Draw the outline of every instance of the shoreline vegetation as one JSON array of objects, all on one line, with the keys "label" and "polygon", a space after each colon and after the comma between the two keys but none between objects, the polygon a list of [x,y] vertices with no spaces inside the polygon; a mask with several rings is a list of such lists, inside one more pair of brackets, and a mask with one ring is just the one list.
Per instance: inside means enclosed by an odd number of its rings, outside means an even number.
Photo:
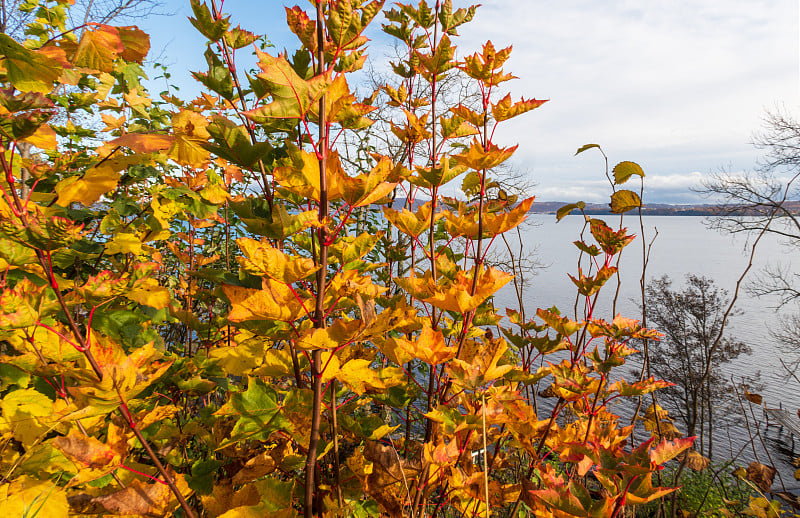
[{"label": "shoreline vegetation", "polygon": [[[709,204],[681,204],[643,203],[641,207],[642,216],[755,216],[764,215],[764,208],[745,207],[739,208],[731,205]],[[540,202],[534,201],[529,209],[528,214],[556,214],[559,209],[570,203],[562,201],[548,201]],[[614,215],[608,203],[586,203],[583,213],[590,215]],[[786,201],[783,206],[792,214],[800,214],[800,201]],[[403,207],[405,199],[398,199],[392,204],[395,210]],[[430,201],[419,197],[414,204],[415,209]],[[568,215],[581,215],[581,210],[575,208]]]}]

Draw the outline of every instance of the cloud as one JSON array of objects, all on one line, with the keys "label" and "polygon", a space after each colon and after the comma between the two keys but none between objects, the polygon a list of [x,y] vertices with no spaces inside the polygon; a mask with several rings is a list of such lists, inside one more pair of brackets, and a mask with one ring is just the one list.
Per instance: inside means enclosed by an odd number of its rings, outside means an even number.
[{"label": "cloud", "polygon": [[579,146],[592,141],[602,144],[613,161],[630,159],[647,165],[647,171],[670,176],[730,166],[746,169],[755,163],[755,154],[749,144],[752,132],[759,127],[764,108],[781,101],[796,105],[798,97],[797,3],[786,0],[746,2],[733,0],[696,2],[673,0],[598,2],[575,0],[537,4],[486,0],[478,12],[474,26],[464,32],[463,47],[480,45],[483,40],[492,39],[497,46],[515,45],[507,69],[521,78],[509,84],[513,94],[552,99],[543,107],[512,122],[496,134],[505,142],[522,141],[516,159],[535,170],[542,188],[547,187],[552,177],[585,180],[597,176],[596,169],[577,167],[572,155]]},{"label": "cloud", "polygon": [[[758,129],[764,109],[782,101],[793,108],[800,104],[798,77],[798,3],[791,0],[667,0],[598,2],[594,0],[562,0],[558,2],[509,2],[505,0],[482,0],[474,21],[458,30],[462,36],[454,41],[461,56],[479,50],[486,40],[492,40],[497,48],[513,45],[514,51],[505,69],[520,78],[505,84],[516,99],[520,96],[551,99],[541,108],[500,126],[495,136],[501,145],[522,144],[513,160],[519,169],[530,170],[542,193],[592,195],[589,187],[603,188],[604,168],[600,155],[572,157],[579,146],[591,142],[602,144],[612,164],[630,159],[642,164],[648,176],[688,175],[730,167],[739,170],[753,167],[757,154],[749,144],[752,132]],[[175,38],[166,53],[176,64],[172,79],[180,83],[183,93],[197,90],[184,69],[206,70],[201,51],[205,44],[185,18],[191,10],[182,3],[176,17],[144,19],[144,25],[153,35],[155,50]],[[292,2],[266,2],[270,12],[255,18],[248,13],[264,9],[263,3],[245,0],[226,4],[234,24],[241,23],[248,30],[267,34],[279,50],[296,48],[296,38],[286,29],[281,6]],[[393,39],[381,33],[379,25],[386,22],[380,15],[369,34],[373,40],[368,54],[385,68]],[[248,51],[243,51],[241,69],[246,69]],[[456,0],[455,8],[470,2]]]}]

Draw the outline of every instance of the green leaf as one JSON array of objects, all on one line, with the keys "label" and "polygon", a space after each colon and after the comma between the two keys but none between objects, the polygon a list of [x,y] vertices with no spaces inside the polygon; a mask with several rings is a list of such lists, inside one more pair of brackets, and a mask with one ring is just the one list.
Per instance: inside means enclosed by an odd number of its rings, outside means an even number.
[{"label": "green leaf", "polygon": [[611,204],[610,202],[611,211],[616,214],[621,214],[642,206],[641,200],[638,194],[633,191],[627,190],[621,190],[614,193],[611,197]]},{"label": "green leaf", "polygon": [[211,41],[215,42],[224,36],[229,27],[229,21],[228,17],[217,20],[215,20],[211,12],[205,2],[201,4],[199,0],[191,0],[192,9],[195,16],[194,18],[190,17],[189,19],[193,26],[202,34]]},{"label": "green leaf", "polygon": [[193,77],[209,89],[228,100],[232,100],[234,95],[233,84],[233,80],[229,70],[216,55],[210,46],[206,51],[205,55],[209,68],[208,73],[204,73],[196,72],[192,73]]},{"label": "green leaf", "polygon": [[585,243],[581,241],[574,241],[574,243],[578,249],[588,254],[593,257],[598,256],[602,251],[595,245],[590,246]]},{"label": "green leaf", "polygon": [[191,476],[188,481],[189,487],[198,493],[204,495],[212,494],[213,489],[215,480],[214,479],[217,470],[223,463],[213,459],[208,460],[199,460],[194,463],[191,468]]},{"label": "green leaf", "polygon": [[11,365],[5,364],[0,364],[0,390],[3,390],[13,385],[15,385],[20,388],[25,388],[28,386],[31,377],[29,373],[23,371]]},{"label": "green leaf", "polygon": [[249,377],[247,390],[231,396],[230,402],[214,414],[240,416],[231,433],[230,441],[224,441],[228,444],[245,438],[256,439],[266,439],[270,433],[278,428],[277,422],[281,420],[280,414],[282,407],[278,401],[278,394],[272,387],[268,386],[261,380]]},{"label": "green leaf", "polygon": [[556,215],[558,222],[573,211],[573,210],[578,209],[583,210],[585,207],[585,202],[579,200],[579,202],[566,205],[558,209]]},{"label": "green leaf", "polygon": [[616,184],[620,185],[628,181],[632,175],[637,175],[643,178],[645,175],[642,168],[637,163],[629,161],[622,161],[613,168],[614,179]]}]

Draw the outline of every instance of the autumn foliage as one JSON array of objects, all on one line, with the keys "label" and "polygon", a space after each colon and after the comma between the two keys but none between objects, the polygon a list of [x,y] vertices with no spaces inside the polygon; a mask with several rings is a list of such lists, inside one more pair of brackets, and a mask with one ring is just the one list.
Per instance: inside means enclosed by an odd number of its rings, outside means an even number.
[{"label": "autumn foliage", "polygon": [[[617,257],[634,237],[628,230],[588,218],[586,239],[575,242],[582,266],[573,278],[582,309],[570,317],[551,307],[526,320],[521,309],[497,311],[492,298],[513,276],[488,260],[496,237],[521,225],[534,199],[520,199],[499,188],[491,175],[518,147],[493,140],[497,125],[543,106],[543,100],[516,98],[503,89],[513,76],[504,68],[512,50],[488,43],[473,53],[456,51],[455,39],[477,8],[454,8],[449,0],[385,6],[383,1],[329,0],[284,10],[288,27],[300,40],[294,54],[278,54],[263,46],[264,39],[233,25],[215,2],[192,1],[192,24],[208,39],[207,70],[193,74],[205,91],[193,101],[148,94],[141,82],[149,37],[137,28],[92,24],[67,31],[67,0],[38,0],[24,5],[38,14],[23,44],[0,34],[0,188],[0,374],[0,507],[10,516],[339,516],[621,516],[626,506],[646,503],[672,491],[657,484],[653,473],[691,446],[691,438],[668,441],[659,435],[657,411],[649,413],[651,440],[633,441],[634,424],[623,423],[607,404],[619,398],[636,398],[666,385],[655,379],[625,381],[616,373],[634,351],[632,340],[658,337],[634,320],[595,312],[596,293],[616,274]],[[394,81],[361,98],[347,78],[367,61],[365,30],[383,19],[382,31],[402,45],[401,57],[391,64]],[[368,135],[377,109],[391,113],[387,128],[399,154],[364,148],[356,161],[343,144],[350,135]],[[615,189],[611,207],[619,214],[642,204],[636,192]],[[457,75],[477,96],[453,102],[446,82]],[[643,172],[634,163],[620,164],[614,187]],[[259,69],[244,73],[237,62],[255,51]]]}]

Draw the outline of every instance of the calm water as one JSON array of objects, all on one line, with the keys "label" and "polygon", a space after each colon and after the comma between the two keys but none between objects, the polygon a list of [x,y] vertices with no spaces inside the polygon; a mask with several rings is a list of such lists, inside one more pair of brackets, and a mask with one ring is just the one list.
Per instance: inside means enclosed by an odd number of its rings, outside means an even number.
[{"label": "calm water", "polygon": [[[673,288],[680,288],[687,272],[712,278],[718,286],[732,292],[749,259],[744,237],[734,237],[705,228],[702,217],[649,216],[644,218],[645,238],[649,243],[657,228],[658,234],[653,244],[647,271],[647,279],[668,274],[673,280]],[[770,408],[779,404],[794,413],[800,406],[800,384],[787,378],[785,370],[781,365],[780,358],[791,359],[769,335],[767,328],[778,325],[779,317],[774,299],[754,298],[742,290],[736,307],[744,313],[732,320],[729,335],[748,343],[754,352],[748,356],[743,356],[725,366],[725,375],[736,378],[760,371],[763,388],[761,392]],[[523,233],[526,247],[538,247],[538,260],[548,266],[531,279],[526,289],[525,300],[529,317],[535,308],[557,306],[565,314],[572,314],[575,297],[575,288],[566,273],[575,274],[578,249],[571,243],[578,238],[583,221],[582,217],[570,216],[556,224],[554,215],[531,215]],[[639,280],[642,264],[642,239],[638,237],[624,252],[621,264],[622,285],[616,311],[634,319],[639,313]],[[788,433],[779,434],[777,427],[762,427],[761,431],[788,488],[796,488],[798,484],[791,475],[794,470],[788,463],[790,456],[791,441]],[[790,250],[774,238],[767,236],[759,244],[755,263],[747,278],[753,279],[760,269],[769,264],[791,264],[793,258]],[[715,441],[715,457],[723,458],[730,448],[738,449],[749,437],[746,429],[737,427],[717,434]],[[606,286],[596,315],[610,320],[614,287],[611,280]],[[499,307],[517,307],[513,292],[506,287],[495,299]],[[625,221],[631,232],[640,234],[638,220],[630,218]],[[754,453],[748,447],[743,460],[751,461]],[[618,221],[617,217],[602,216],[610,225]],[[762,462],[769,463],[761,449],[757,449]],[[794,265],[800,265],[800,254],[796,254]],[[586,243],[594,242],[587,230]],[[756,408],[756,417],[761,419],[761,412]],[[796,437],[798,449],[800,453],[800,437]],[[780,311],[788,312],[793,309],[788,307]]]}]

